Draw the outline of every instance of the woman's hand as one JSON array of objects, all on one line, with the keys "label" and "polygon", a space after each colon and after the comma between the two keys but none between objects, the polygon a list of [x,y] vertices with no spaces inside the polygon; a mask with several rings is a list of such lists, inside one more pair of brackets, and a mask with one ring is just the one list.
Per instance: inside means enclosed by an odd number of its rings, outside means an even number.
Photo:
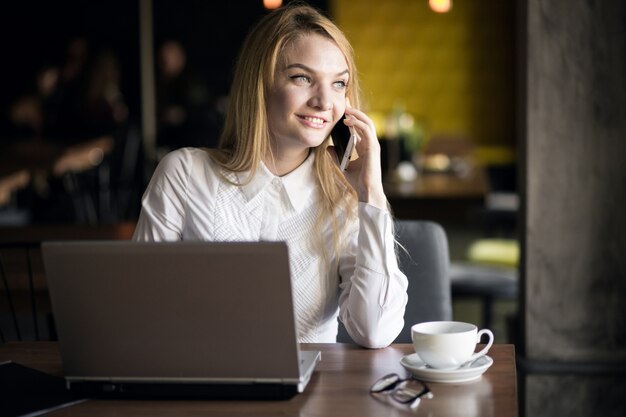
[{"label": "woman's hand", "polygon": [[352,127],[358,137],[356,148],[359,158],[350,162],[346,170],[346,177],[357,192],[359,200],[370,204],[381,209],[387,209],[387,202],[382,183],[381,156],[381,150],[373,121],[363,112],[348,106],[345,111],[346,116],[345,124]]}]

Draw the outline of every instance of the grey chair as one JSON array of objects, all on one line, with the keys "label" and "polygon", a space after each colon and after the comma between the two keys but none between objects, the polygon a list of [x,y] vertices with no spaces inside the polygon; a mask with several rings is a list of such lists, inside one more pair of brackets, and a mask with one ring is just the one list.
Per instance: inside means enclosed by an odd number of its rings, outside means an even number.
[{"label": "grey chair", "polygon": [[[450,268],[450,277],[452,292],[455,299],[465,298],[481,300],[481,315],[480,328],[492,329],[495,314],[494,309],[496,300],[518,300],[519,294],[519,287],[518,270],[514,267],[491,265],[483,265],[467,262],[452,262]],[[514,341],[514,329],[506,329],[511,332],[508,336],[510,342]],[[514,320],[514,315],[509,319]]]},{"label": "grey chair", "polygon": [[[394,342],[399,343],[411,343],[411,326],[419,322],[439,320],[452,320],[451,287],[449,277],[449,253],[447,237],[444,230],[439,224],[429,221],[405,220],[396,220],[396,239],[405,249],[399,248],[398,253],[400,269],[404,272],[409,281],[408,292],[408,301],[404,317],[404,327]],[[351,338],[340,321],[337,341],[343,343],[353,343]]]}]

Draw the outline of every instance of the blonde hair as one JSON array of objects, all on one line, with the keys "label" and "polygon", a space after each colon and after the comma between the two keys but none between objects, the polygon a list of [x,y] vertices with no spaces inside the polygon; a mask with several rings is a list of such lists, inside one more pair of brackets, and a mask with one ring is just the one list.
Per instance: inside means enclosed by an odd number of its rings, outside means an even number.
[{"label": "blonde hair", "polygon": [[[360,91],[353,50],[345,35],[332,21],[310,6],[300,3],[292,3],[274,11],[263,17],[247,36],[239,55],[230,92],[229,105],[224,127],[217,149],[211,152],[213,159],[226,170],[238,172],[249,171],[254,174],[265,156],[271,154],[270,135],[266,105],[269,94],[273,87],[276,68],[285,49],[303,36],[314,34],[320,35],[334,42],[344,55],[348,65],[349,81],[346,95],[354,107],[360,107]],[[356,216],[357,197],[355,192],[326,150],[331,141],[329,137],[319,146],[311,150],[315,155],[314,168],[320,191],[321,208],[316,225],[320,231],[320,226],[330,218],[334,236],[334,251],[338,252],[341,225],[345,225],[347,218],[337,219],[337,209],[347,217]]]}]

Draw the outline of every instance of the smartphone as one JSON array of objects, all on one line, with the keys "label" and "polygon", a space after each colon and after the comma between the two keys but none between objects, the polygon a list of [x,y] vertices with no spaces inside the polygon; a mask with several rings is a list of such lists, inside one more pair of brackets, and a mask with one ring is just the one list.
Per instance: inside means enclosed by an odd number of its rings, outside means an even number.
[{"label": "smartphone", "polygon": [[340,164],[340,169],[345,170],[348,165],[356,143],[356,136],[351,127],[346,126],[343,122],[345,115],[335,124],[331,132],[331,135]]}]

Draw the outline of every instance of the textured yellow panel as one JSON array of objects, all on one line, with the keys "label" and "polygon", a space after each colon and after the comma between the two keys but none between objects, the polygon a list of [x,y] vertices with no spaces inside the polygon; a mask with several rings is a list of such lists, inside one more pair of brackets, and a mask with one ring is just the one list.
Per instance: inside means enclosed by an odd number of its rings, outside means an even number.
[{"label": "textured yellow panel", "polygon": [[440,15],[431,11],[426,0],[330,0],[331,14],[352,42],[355,51],[367,109],[386,115],[400,105],[422,122],[428,134],[448,133],[467,137],[480,146],[514,146],[513,72],[514,22],[513,10],[514,2],[506,0],[454,0],[452,12]]}]

